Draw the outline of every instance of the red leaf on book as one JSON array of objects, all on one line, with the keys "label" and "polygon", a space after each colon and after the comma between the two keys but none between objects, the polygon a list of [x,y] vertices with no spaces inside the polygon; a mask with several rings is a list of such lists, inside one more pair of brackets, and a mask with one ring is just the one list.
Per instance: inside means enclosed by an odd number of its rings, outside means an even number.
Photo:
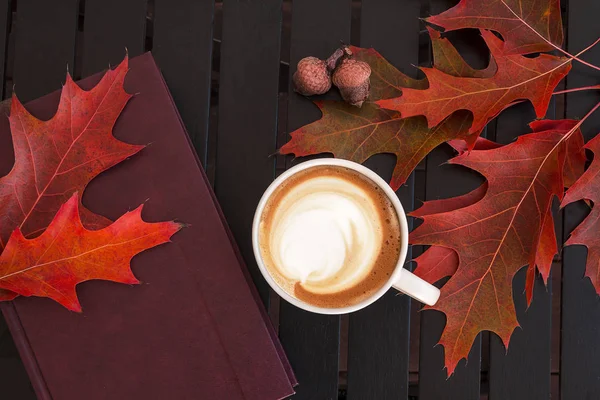
[{"label": "red leaf on book", "polygon": [[[9,118],[15,154],[15,163],[10,173],[0,179],[0,252],[4,247],[13,229],[18,228],[26,238],[37,236],[46,228],[60,207],[78,190],[81,194],[89,182],[100,173],[139,151],[144,146],[125,144],[112,136],[112,128],[131,95],[124,91],[123,84],[128,68],[127,56],[118,67],[107,72],[99,83],[90,91],[83,90],[67,75],[56,114],[48,121],[41,121],[28,112],[14,94]],[[81,214],[84,224],[90,228],[102,228],[111,222],[81,206]]]},{"label": "red leaf on book", "polygon": [[40,236],[33,239],[26,239],[19,228],[14,231],[0,257],[0,287],[21,295],[45,297],[51,298],[72,311],[81,311],[75,288],[77,284],[90,280],[99,279],[129,284],[139,283],[130,269],[130,260],[137,254],[147,249],[169,241],[170,237],[180,229],[183,225],[172,222],[146,223],[141,218],[142,206],[120,217],[117,221],[102,229],[93,231],[84,228],[79,215],[79,199],[76,193],[58,210],[52,222]]}]

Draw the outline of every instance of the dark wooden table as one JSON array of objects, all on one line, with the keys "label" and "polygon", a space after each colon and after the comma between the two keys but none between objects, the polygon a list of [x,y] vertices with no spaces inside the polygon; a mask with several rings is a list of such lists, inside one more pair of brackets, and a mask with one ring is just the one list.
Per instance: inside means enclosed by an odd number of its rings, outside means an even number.
[{"label": "dark wooden table", "polygon": [[[275,176],[297,161],[282,156],[270,157],[287,139],[287,133],[319,117],[319,110],[308,101],[290,91],[290,77],[298,60],[310,54],[324,59],[341,41],[376,49],[404,73],[416,76],[414,65],[431,65],[427,34],[418,18],[438,13],[455,4],[457,0],[294,0],[231,0],[223,1],[201,0],[0,0],[0,72],[3,98],[10,97],[14,88],[24,102],[61,87],[67,64],[77,80],[121,61],[126,46],[131,57],[151,50],[161,68],[197,150],[301,384],[294,399],[320,400],[339,399],[520,399],[600,399],[600,302],[589,281],[582,278],[586,253],[582,247],[568,248],[557,258],[548,289],[537,281],[534,303],[527,311],[523,292],[525,271],[516,275],[514,297],[521,326],[512,337],[508,355],[497,337],[484,332],[478,336],[467,361],[461,361],[454,376],[446,380],[442,347],[434,346],[444,326],[444,315],[434,312],[419,313],[420,304],[390,293],[371,307],[346,317],[311,315],[279,300],[261,278],[253,260],[250,239],[251,220],[259,197]],[[419,201],[464,193],[478,185],[480,178],[456,167],[439,165],[453,154],[444,146],[434,151],[397,193],[406,209],[412,210]],[[600,36],[600,0],[571,0],[562,2],[568,50],[575,54]],[[21,400],[35,398],[4,323],[0,320],[0,398]],[[508,110],[486,128],[486,137],[505,143],[512,141],[534,117],[530,104],[523,104]],[[599,99],[598,94],[585,92],[555,98],[548,117],[582,117]],[[474,67],[485,67],[488,56],[477,32],[461,32],[448,35]],[[557,220],[558,237],[564,239],[586,213],[586,207],[578,204],[568,207]],[[576,63],[565,87],[576,87],[598,83],[598,74]],[[366,164],[388,180],[394,163],[393,156],[373,156]],[[600,131],[600,113],[586,123],[586,139]],[[600,65],[600,48],[586,54],[588,60]]]}]

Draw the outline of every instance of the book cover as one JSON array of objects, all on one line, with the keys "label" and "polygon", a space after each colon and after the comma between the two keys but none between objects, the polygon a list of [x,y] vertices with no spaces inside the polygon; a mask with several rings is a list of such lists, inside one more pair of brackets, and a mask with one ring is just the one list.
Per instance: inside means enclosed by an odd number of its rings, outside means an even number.
[{"label": "book cover", "polygon": [[[279,399],[292,395],[296,380],[249,278],[230,233],[163,79],[150,53],[131,59],[125,87],[129,93],[135,93],[115,125],[113,136],[128,143],[151,144],[138,154],[105,172],[91,182],[84,194],[83,203],[91,210],[114,220],[125,212],[145,202],[143,218],[148,221],[176,219],[191,225],[174,236],[172,243],[143,252],[132,260],[132,269],[143,284],[132,287],[99,280],[83,284],[76,288],[83,307],[83,314],[69,312],[49,299],[21,298],[1,306],[38,397],[45,400],[166,398],[183,399]],[[14,161],[8,118],[0,118],[0,174],[8,173]],[[27,108],[39,118],[48,119],[54,114],[60,95],[56,92],[27,104]],[[90,89],[100,80],[101,73],[79,82],[84,89]]]}]

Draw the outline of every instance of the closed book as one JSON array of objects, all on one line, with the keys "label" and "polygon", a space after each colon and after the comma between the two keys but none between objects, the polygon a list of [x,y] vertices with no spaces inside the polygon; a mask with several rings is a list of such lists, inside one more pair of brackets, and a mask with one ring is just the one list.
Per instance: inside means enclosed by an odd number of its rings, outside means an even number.
[{"label": "closed book", "polygon": [[[172,242],[146,251],[132,258],[132,269],[142,284],[131,286],[104,281],[93,281],[78,285],[77,290],[83,309],[81,314],[71,312],[49,299],[19,297],[1,307],[39,399],[69,400],[142,399],[280,399],[291,395],[296,381],[244,265],[165,83],[150,52],[130,60],[130,70],[125,80],[125,91],[136,94],[125,107],[113,130],[114,137],[128,143],[149,145],[136,155],[101,174],[89,184],[84,193],[83,202],[87,208],[113,220],[144,202],[143,219],[151,222],[175,219],[190,225],[173,236]],[[8,119],[3,116],[0,120],[0,175],[6,174],[15,163]],[[50,119],[56,110],[60,93],[56,92],[25,105],[37,118]],[[102,78],[100,73],[78,83],[83,89],[90,89]]]}]

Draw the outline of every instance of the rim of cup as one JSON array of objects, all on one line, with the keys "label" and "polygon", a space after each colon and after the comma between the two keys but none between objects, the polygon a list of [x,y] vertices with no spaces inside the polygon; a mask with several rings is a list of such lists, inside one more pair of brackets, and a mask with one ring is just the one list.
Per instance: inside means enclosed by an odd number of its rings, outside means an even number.
[{"label": "rim of cup", "polygon": [[[346,160],[334,158],[321,158],[301,163],[287,170],[272,182],[261,197],[254,216],[252,228],[252,242],[255,259],[264,278],[278,295],[290,303],[304,310],[320,314],[335,315],[350,313],[364,308],[375,302],[391,289],[393,283],[397,281],[404,267],[408,249],[408,225],[406,215],[401,203],[396,194],[384,179],[370,169],[360,164]],[[263,211],[267,202],[273,193],[282,183],[295,174],[312,167],[327,165],[345,167],[351,169],[367,177],[381,188],[391,201],[394,207],[399,221],[400,233],[400,252],[396,267],[387,282],[368,298],[358,303],[345,307],[329,308],[316,306],[296,298],[288,293],[274,280],[262,259],[259,243],[259,227]]]}]

